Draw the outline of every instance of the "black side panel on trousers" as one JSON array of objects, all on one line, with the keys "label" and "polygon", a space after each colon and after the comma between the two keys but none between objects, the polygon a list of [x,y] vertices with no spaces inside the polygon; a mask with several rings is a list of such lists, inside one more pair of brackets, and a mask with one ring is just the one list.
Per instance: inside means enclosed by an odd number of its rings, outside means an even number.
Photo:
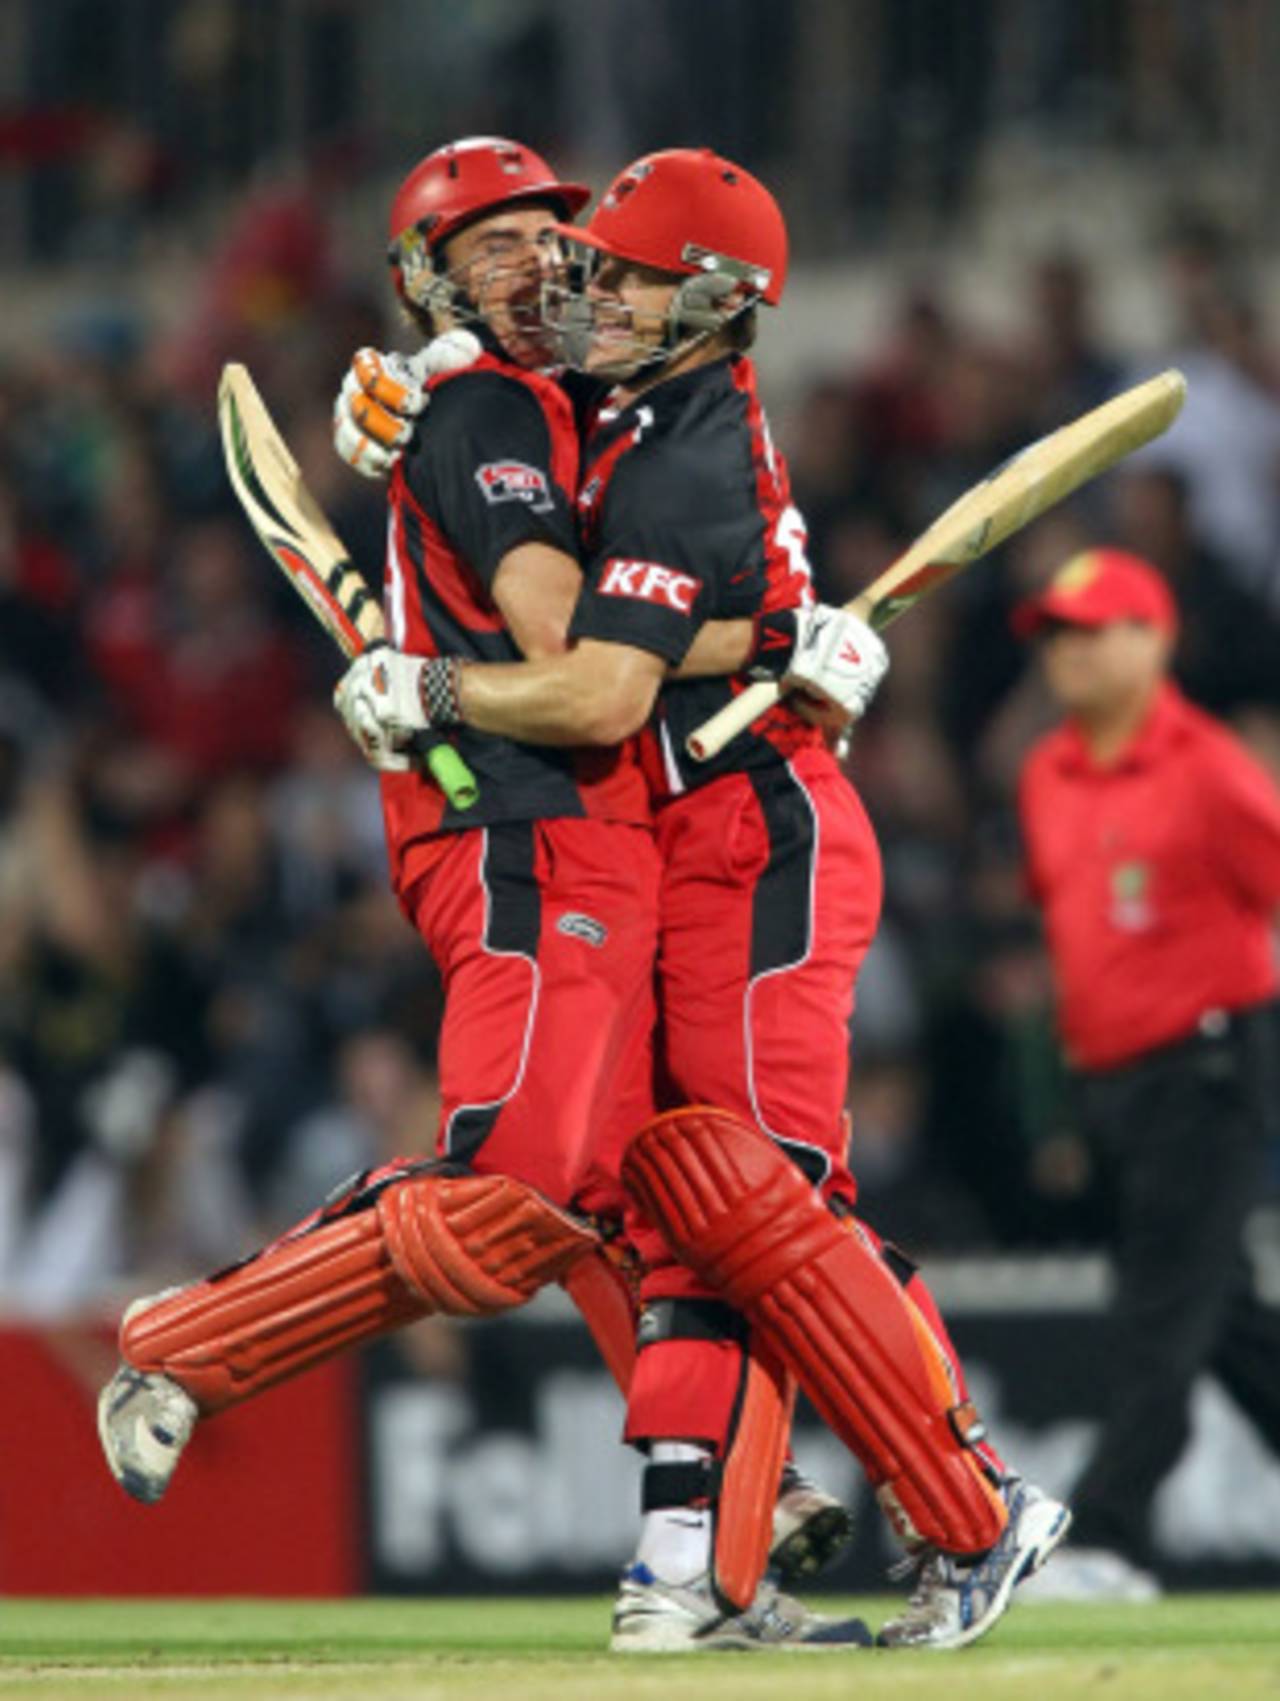
[{"label": "black side panel on trousers", "polygon": [[[817,829],[810,798],[788,768],[781,766],[749,775],[765,823],[769,845],[769,859],[757,882],[753,900],[750,979],[802,962],[812,949],[812,890],[817,850]],[[814,1186],[821,1186],[829,1173],[828,1159],[818,1148],[774,1134],[778,1145]]]},{"label": "black side panel on trousers", "polygon": [[[484,945],[492,951],[519,954],[536,961],[541,923],[541,893],[534,871],[535,826],[526,822],[499,823],[485,829],[486,842],[482,874],[488,897],[488,913],[484,938]],[[463,1108],[451,1119],[448,1155],[463,1162],[470,1161],[491,1131],[504,1105],[501,1099],[490,1104]]]},{"label": "black side panel on trousers", "polygon": [[489,912],[484,943],[492,951],[518,953],[536,959],[541,923],[541,893],[534,874],[534,828],[531,823],[501,823],[488,829],[483,877],[489,896]]},{"label": "black side panel on trousers", "polygon": [[810,924],[811,890],[816,850],[816,830],[810,800],[788,770],[779,769],[749,775],[765,821],[769,842],[769,860],[758,881],[754,897],[750,973],[752,978],[803,960],[811,947]]}]

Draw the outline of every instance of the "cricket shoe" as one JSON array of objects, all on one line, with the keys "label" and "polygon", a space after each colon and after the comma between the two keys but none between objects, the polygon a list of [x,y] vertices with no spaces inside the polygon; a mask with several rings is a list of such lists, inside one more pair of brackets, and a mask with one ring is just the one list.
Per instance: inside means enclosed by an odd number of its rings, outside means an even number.
[{"label": "cricket shoe", "polygon": [[798,1601],[779,1592],[769,1580],[762,1582],[750,1609],[739,1615],[726,1614],[717,1605],[705,1578],[685,1586],[664,1583],[643,1563],[634,1563],[624,1572],[612,1622],[611,1651],[622,1653],[685,1653],[713,1650],[805,1649],[809,1650],[871,1647],[873,1638],[861,1619],[835,1620],[812,1613]]},{"label": "cricket shoe", "polygon": [[[163,1497],[199,1415],[194,1401],[177,1383],[160,1373],[140,1371],[123,1363],[100,1393],[98,1404],[98,1433],[109,1468],[124,1490],[137,1500],[153,1505]],[[173,1288],[133,1302],[125,1312],[123,1321],[126,1325],[131,1317],[177,1290]]]},{"label": "cricket shoe", "polygon": [[853,1517],[847,1508],[788,1461],[784,1466],[773,1517],[773,1538],[769,1556],[770,1570],[785,1587],[802,1578],[811,1578],[827,1568],[850,1542],[853,1532]]},{"label": "cricket shoe", "polygon": [[880,1646],[923,1649],[949,1649],[965,1646],[987,1633],[1006,1612],[1016,1585],[1040,1569],[1070,1528],[1071,1515],[1067,1507],[1018,1477],[1006,1478],[1001,1491],[1008,1507],[1008,1522],[999,1540],[986,1555],[968,1565],[933,1549],[920,1566],[916,1584],[903,1613],[883,1626],[876,1640]]}]

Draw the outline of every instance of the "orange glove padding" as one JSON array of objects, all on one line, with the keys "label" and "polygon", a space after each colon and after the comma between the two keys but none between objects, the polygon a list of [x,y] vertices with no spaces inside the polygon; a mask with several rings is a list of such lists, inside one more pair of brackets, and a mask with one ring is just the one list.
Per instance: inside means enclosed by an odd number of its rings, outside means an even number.
[{"label": "orange glove padding", "polygon": [[429,403],[428,382],[433,376],[471,364],[481,352],[479,341],[467,330],[453,330],[438,337],[412,356],[366,348],[356,352],[334,405],[334,445],[341,458],[355,470],[370,478],[386,478],[412,436],[415,421]]}]

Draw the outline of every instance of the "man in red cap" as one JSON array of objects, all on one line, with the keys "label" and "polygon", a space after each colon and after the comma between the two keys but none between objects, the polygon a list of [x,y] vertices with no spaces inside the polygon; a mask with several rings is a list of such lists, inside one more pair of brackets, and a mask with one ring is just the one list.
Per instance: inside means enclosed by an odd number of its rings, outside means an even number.
[{"label": "man in red cap", "polygon": [[1067,719],[1031,750],[1020,781],[1020,810],[1031,888],[1043,916],[1054,971],[1062,1046],[1074,1076],[1078,1116],[1113,1190],[1116,1279],[1111,1397],[1103,1431],[1074,1495],[1075,1539],[1033,1588],[1044,1596],[1148,1598],[1159,1590],[1149,1570],[1149,1515],[1156,1489],[1184,1449],[1193,1381],[1202,1371],[1216,1374],[1275,1451],[1280,1451],[1280,1313],[1261,1302],[1243,1246],[1246,1218],[1259,1190],[1276,1105],[1274,922],[1280,899],[1280,796],[1273,781],[1230,732],[1186,700],[1167,676],[1179,626],[1174,600],[1158,569],[1135,555],[1100,547],[1068,560],[1043,593],[1015,611],[1015,629],[1038,643],[1048,686]]}]

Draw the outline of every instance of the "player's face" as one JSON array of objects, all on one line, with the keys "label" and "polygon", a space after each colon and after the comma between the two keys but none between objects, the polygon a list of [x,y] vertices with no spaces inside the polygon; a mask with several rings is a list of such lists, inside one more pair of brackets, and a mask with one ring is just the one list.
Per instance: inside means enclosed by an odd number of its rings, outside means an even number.
[{"label": "player's face", "polygon": [[602,255],[594,268],[586,291],[592,310],[590,343],[585,362],[586,369],[602,378],[623,379],[637,371],[664,343],[669,309],[681,281],[666,273],[613,256]]},{"label": "player's face", "polygon": [[447,243],[446,262],[449,273],[488,324],[510,358],[522,366],[534,368],[549,364],[553,358],[551,343],[542,320],[540,301],[544,247],[553,237],[554,211],[549,207],[523,207],[502,209],[467,226]]},{"label": "player's face", "polygon": [[1151,689],[1164,671],[1169,647],[1167,638],[1151,626],[1128,621],[1116,621],[1096,628],[1056,622],[1047,628],[1041,641],[1046,678],[1052,694],[1069,713],[1098,717],[1122,708]]}]

